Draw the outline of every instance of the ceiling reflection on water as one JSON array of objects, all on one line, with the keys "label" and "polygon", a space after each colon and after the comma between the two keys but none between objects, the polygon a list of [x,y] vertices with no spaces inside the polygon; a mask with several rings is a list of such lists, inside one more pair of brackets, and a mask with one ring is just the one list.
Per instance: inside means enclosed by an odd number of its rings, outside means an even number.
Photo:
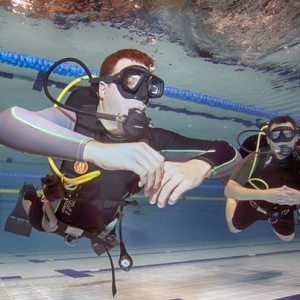
[{"label": "ceiling reflection on water", "polygon": [[131,0],[130,1],[118,0],[111,1],[111,0],[98,1],[92,0],[83,0],[72,1],[68,0],[64,1],[59,0],[47,1],[47,2],[39,0],[1,0],[0,4],[10,11],[17,13],[24,13],[31,17],[53,19],[60,14],[76,14],[81,13],[82,15],[78,17],[77,22],[110,21],[121,21],[128,17],[132,17],[139,14],[139,12],[152,11],[158,13],[164,8],[177,11],[182,7],[184,1],[176,1],[168,0],[156,2],[151,1]]},{"label": "ceiling reflection on water", "polygon": [[186,47],[190,55],[199,56],[207,58],[217,58],[225,61],[250,63],[251,60],[263,57],[269,53],[278,50],[288,51],[291,44],[299,43],[300,33],[300,1],[267,0],[250,0],[244,1],[220,0],[192,0],[188,1],[178,0],[151,1],[147,0],[105,0],[101,1],[89,0],[66,1],[56,0],[51,1],[33,0],[0,0],[0,5],[9,11],[33,18],[42,18],[50,20],[60,28],[67,29],[76,26],[80,23],[91,24],[95,22],[110,22],[112,26],[118,26],[127,28],[131,26],[136,30],[136,34],[153,36],[161,40],[166,40],[180,43]]}]

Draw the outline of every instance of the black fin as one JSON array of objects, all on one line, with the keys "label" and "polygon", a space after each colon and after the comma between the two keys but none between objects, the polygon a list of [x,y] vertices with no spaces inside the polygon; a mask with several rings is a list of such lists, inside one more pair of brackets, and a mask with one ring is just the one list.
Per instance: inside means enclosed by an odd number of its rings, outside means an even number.
[{"label": "black fin", "polygon": [[31,224],[30,224],[25,210],[24,209],[23,204],[22,202],[24,193],[29,190],[34,190],[35,192],[35,187],[34,189],[33,185],[28,184],[24,184],[24,185],[20,191],[16,205],[8,217],[5,224],[4,231],[5,231],[16,234],[16,235],[20,235],[29,237],[31,233],[32,228]]}]

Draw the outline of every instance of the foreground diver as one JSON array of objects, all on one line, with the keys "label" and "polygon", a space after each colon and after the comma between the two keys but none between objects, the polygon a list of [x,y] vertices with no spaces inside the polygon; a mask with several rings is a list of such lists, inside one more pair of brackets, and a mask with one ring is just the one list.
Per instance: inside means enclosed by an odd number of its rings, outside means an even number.
[{"label": "foreground diver", "polygon": [[[103,62],[100,69],[100,76],[90,80],[91,86],[79,88],[72,93],[66,102],[69,106],[76,107],[76,111],[54,107],[35,112],[18,107],[10,108],[0,113],[0,143],[6,146],[23,152],[55,158],[61,161],[57,175],[50,175],[42,178],[43,195],[38,195],[32,185],[25,185],[20,192],[20,197],[31,225],[37,230],[57,233],[65,237],[68,243],[74,238],[85,236],[91,239],[93,248],[98,255],[115,245],[114,230],[115,223],[122,215],[122,207],[130,204],[126,199],[138,192],[143,188],[151,203],[161,207],[175,204],[183,193],[200,185],[206,178],[227,176],[241,161],[239,153],[227,142],[220,140],[205,140],[189,138],[161,128],[152,128],[152,122],[144,113],[150,98],[162,97],[164,84],[160,78],[152,74],[154,67],[154,60],[143,52],[133,49],[122,49],[108,56]],[[81,176],[98,172],[90,181],[80,181]],[[122,122],[107,118],[99,118],[99,113],[103,116],[121,116]],[[75,177],[80,179],[75,183],[71,179]],[[131,268],[125,264],[125,269]]]},{"label": "foreground diver", "polygon": [[297,204],[300,204],[300,182],[299,178],[300,166],[299,153],[300,155],[300,149],[297,143],[298,128],[293,118],[289,116],[279,116],[272,119],[268,122],[267,129],[261,144],[265,144],[269,146],[260,148],[259,151],[253,152],[245,157],[242,163],[233,173],[225,188],[225,196],[227,197],[226,208],[226,217],[229,230],[234,233],[240,232],[254,223],[259,220],[268,221],[271,225],[276,235],[283,241],[290,241],[294,238],[295,232],[294,212]]}]

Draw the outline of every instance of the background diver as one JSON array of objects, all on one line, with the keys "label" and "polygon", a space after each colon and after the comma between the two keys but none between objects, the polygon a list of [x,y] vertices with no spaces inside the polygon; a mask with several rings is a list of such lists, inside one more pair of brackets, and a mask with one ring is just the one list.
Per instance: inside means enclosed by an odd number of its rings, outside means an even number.
[{"label": "background diver", "polygon": [[294,210],[300,202],[300,182],[299,178],[300,170],[300,162],[299,158],[300,150],[298,143],[298,128],[293,118],[289,116],[279,116],[269,120],[266,131],[262,130],[261,141],[260,135],[256,136],[258,147],[260,143],[263,147],[255,151],[252,144],[254,137],[248,138],[243,145],[251,146],[254,151],[243,159],[243,162],[233,173],[225,188],[225,196],[227,197],[226,208],[226,218],[229,230],[234,233],[240,232],[254,223],[259,220],[268,221],[271,225],[276,235],[283,241],[290,241],[294,238],[295,232]]}]

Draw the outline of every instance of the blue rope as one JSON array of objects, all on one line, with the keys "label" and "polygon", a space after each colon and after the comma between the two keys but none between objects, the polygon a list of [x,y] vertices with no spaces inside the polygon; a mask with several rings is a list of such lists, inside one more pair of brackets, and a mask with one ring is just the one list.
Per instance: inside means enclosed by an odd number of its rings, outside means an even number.
[{"label": "blue rope", "polygon": [[[222,109],[234,111],[257,116],[269,119],[282,114],[278,112],[271,111],[253,106],[221,99],[215,97],[193,92],[192,91],[179,89],[174,87],[166,86],[164,89],[164,95],[171,98],[175,98],[199,104],[204,104],[209,106],[222,108]],[[41,71],[46,71],[56,62],[54,61],[43,58],[26,55],[21,53],[17,53],[6,51],[0,49],[0,62],[15,66],[29,68]],[[67,64],[65,63],[55,68],[54,72],[60,75],[78,77],[86,75],[84,69],[80,66]],[[95,75],[99,75],[99,72],[95,70],[91,70],[91,73]],[[299,125],[300,122],[300,118],[292,116]]]}]

